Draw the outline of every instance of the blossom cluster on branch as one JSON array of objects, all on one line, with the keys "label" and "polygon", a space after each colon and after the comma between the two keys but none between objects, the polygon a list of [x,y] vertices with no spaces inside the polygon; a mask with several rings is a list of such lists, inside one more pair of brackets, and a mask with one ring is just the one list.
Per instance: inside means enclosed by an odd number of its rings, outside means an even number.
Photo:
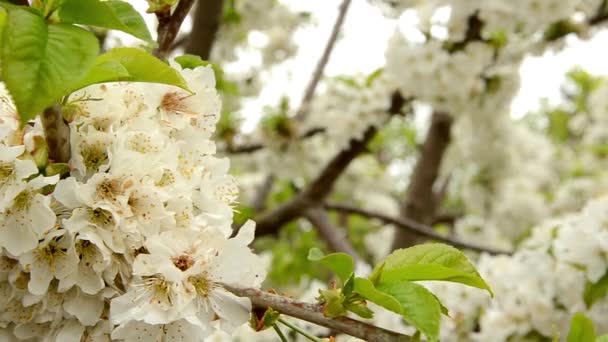
[{"label": "blossom cluster on branch", "polygon": [[69,116],[72,152],[68,177],[45,176],[49,169],[37,164],[40,146],[35,143],[45,136],[38,122],[30,122],[21,129],[8,95],[4,92],[0,152],[0,243],[2,247],[1,320],[3,340],[81,341],[138,340],[199,341],[219,329],[230,332],[248,321],[251,305],[248,299],[238,297],[223,289],[223,284],[258,288],[265,277],[264,263],[248,248],[254,237],[254,224],[248,223],[232,238],[233,207],[238,195],[238,188],[234,178],[228,174],[229,160],[214,157],[215,147],[211,138],[221,107],[212,68],[183,69],[175,64],[193,93],[172,86],[140,83],[115,83],[89,86],[71,95],[62,109]]}]

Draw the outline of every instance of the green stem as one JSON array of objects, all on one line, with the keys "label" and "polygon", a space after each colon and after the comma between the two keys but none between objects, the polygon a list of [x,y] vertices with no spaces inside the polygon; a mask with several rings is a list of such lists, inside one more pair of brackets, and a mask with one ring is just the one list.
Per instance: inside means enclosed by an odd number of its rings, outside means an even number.
[{"label": "green stem", "polygon": [[313,335],[309,334],[308,332],[293,324],[279,317],[278,322],[279,322],[286,326],[305,337],[314,342],[322,342],[322,340]]},{"label": "green stem", "polygon": [[283,342],[288,342],[287,338],[286,337],[280,329],[276,324],[273,324],[273,328],[281,340]]}]

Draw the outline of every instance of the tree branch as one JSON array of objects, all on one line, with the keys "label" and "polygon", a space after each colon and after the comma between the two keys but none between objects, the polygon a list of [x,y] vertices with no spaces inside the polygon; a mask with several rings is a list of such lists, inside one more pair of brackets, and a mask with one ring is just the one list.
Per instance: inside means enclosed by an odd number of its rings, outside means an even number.
[{"label": "tree branch", "polygon": [[275,178],[272,174],[268,174],[265,179],[263,183],[256,189],[256,195],[253,202],[252,207],[255,212],[260,212],[266,209],[266,201],[268,197],[271,192],[272,188]]},{"label": "tree branch", "polygon": [[323,205],[326,209],[360,216],[379,220],[387,224],[391,224],[402,230],[406,230],[415,233],[415,234],[425,236],[435,240],[444,242],[455,247],[473,250],[479,252],[485,252],[493,255],[504,254],[511,254],[511,252],[472,244],[445,236],[438,233],[429,226],[415,221],[409,218],[399,217],[395,217],[347,205],[330,203]]},{"label": "tree branch", "polygon": [[321,238],[327,242],[331,250],[335,252],[342,252],[351,255],[356,261],[362,261],[358,254],[349,241],[345,230],[341,229],[333,225],[325,211],[320,207],[308,209],[303,215],[309,220],[311,224],[315,226]]},{"label": "tree branch", "polygon": [[374,326],[370,324],[346,317],[330,318],[324,316],[322,312],[322,306],[318,304],[313,304],[301,302],[282,296],[251,288],[238,288],[227,285],[221,285],[227,290],[239,297],[246,297],[250,299],[254,307],[263,308],[271,308],[283,314],[304,320],[330,329],[334,331],[346,334],[371,342],[405,342],[411,340],[409,336]]},{"label": "tree branch", "polygon": [[70,130],[68,125],[64,120],[62,115],[60,106],[57,104],[50,107],[46,108],[40,116],[44,131],[46,141],[49,151],[49,158],[56,163],[68,163],[71,157],[70,138]]},{"label": "tree branch", "polygon": [[[433,188],[434,184],[438,177],[441,164],[444,154],[450,141],[450,132],[452,123],[452,119],[447,113],[439,112],[435,112],[432,116],[430,127],[408,187],[406,197],[401,206],[401,217],[410,218],[418,222],[425,224],[429,224],[433,221],[438,205]],[[412,235],[411,231],[399,229],[396,233],[395,239],[393,243],[393,249],[411,246],[416,243],[416,236]]]},{"label": "tree branch", "polygon": [[193,27],[187,41],[186,52],[190,54],[198,55],[205,60],[209,60],[213,44],[215,40],[217,32],[219,29],[223,11],[224,0],[206,0],[204,1],[199,1],[196,7],[193,19]]},{"label": "tree branch", "polygon": [[[288,201],[275,209],[254,219],[256,223],[256,233],[258,236],[272,234],[278,231],[282,225],[294,219],[299,217],[309,208],[319,205],[331,192],[336,181],[350,163],[359,155],[365,151],[368,143],[373,137],[377,131],[375,127],[370,126],[361,139],[351,140],[348,148],[340,151],[323,169],[321,172],[304,190],[297,194]],[[396,115],[401,114],[402,107],[408,100],[402,97],[399,92],[394,92],[391,96],[391,103],[388,113],[392,115]]]},{"label": "tree branch", "polygon": [[169,7],[163,11],[155,12],[159,22],[157,31],[158,35],[157,39],[158,47],[154,52],[155,56],[162,59],[166,58],[170,52],[175,39],[183,21],[188,14],[195,0],[180,0],[176,8],[171,15]]},{"label": "tree branch", "polygon": [[351,0],[343,0],[339,8],[339,12],[322,55],[317,64],[312,77],[305,91],[303,98],[299,107],[295,114],[295,118],[300,121],[304,120],[308,114],[309,108],[317,86],[323,74],[325,67],[327,64],[336,42],[337,38],[346,16]]},{"label": "tree branch", "polygon": [[[260,144],[250,144],[252,145],[232,146],[228,146],[225,153],[236,154],[252,153],[262,149],[267,148],[267,146]],[[296,140],[304,140],[317,135],[317,134],[325,132],[325,128],[312,128],[306,132],[302,135],[296,138]]]},{"label": "tree branch", "polygon": [[275,209],[253,220],[256,222],[256,234],[259,236],[275,233],[282,225],[302,215],[305,210],[323,201],[326,196],[330,194],[336,181],[350,163],[353,160],[360,154],[365,151],[367,144],[375,134],[377,130],[373,127],[369,127],[362,139],[352,140],[348,149],[342,150],[325,166],[321,172],[304,190],[297,194],[288,201]]}]

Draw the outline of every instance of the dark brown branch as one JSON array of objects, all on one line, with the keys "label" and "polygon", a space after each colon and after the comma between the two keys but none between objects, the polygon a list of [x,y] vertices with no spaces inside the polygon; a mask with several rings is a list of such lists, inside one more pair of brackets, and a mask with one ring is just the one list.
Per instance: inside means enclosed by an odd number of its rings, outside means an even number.
[{"label": "dark brown branch", "polygon": [[356,260],[361,260],[358,254],[351,244],[344,229],[340,229],[333,225],[324,209],[316,207],[308,210],[303,214],[310,222],[313,225],[317,228],[317,231],[322,239],[327,242],[330,249],[335,252],[342,252],[351,255]]},{"label": "dark brown branch", "polygon": [[323,74],[325,67],[327,64],[336,42],[342,25],[351,2],[351,0],[343,0],[339,8],[339,12],[322,55],[317,64],[312,77],[306,89],[300,105],[294,117],[298,120],[304,120],[308,113],[310,104],[314,95],[317,86]]},{"label": "dark brown branch", "polygon": [[[401,216],[413,219],[415,221],[425,224],[430,224],[433,220],[436,213],[438,204],[433,189],[435,182],[438,177],[441,164],[444,154],[450,141],[450,132],[452,123],[452,119],[447,113],[439,112],[435,112],[432,117],[430,127],[408,187],[406,197],[401,206]],[[395,249],[409,246],[416,243],[416,236],[412,235],[410,230],[397,230],[393,247]]]},{"label": "dark brown branch", "polygon": [[17,5],[29,6],[29,4],[28,0],[9,0],[9,2],[14,4]]},{"label": "dark brown branch", "polygon": [[213,44],[215,40],[217,32],[220,26],[223,10],[224,0],[203,0],[205,1],[200,1],[196,7],[193,19],[193,27],[187,41],[186,52],[190,54],[198,55],[205,60],[209,60]]},{"label": "dark brown branch", "polygon": [[349,148],[341,151],[325,166],[321,172],[305,189],[277,208],[254,219],[256,223],[256,233],[258,236],[275,233],[282,225],[300,216],[307,209],[323,201],[326,196],[331,193],[334,185],[337,180],[351,162],[360,154],[365,151],[367,144],[375,134],[377,130],[373,127],[369,127],[361,139],[351,141]]},{"label": "dark brown branch", "polygon": [[[323,169],[320,173],[304,190],[297,194],[288,201],[279,206],[273,210],[255,218],[256,226],[256,233],[258,236],[276,233],[282,225],[292,220],[301,216],[306,210],[323,202],[326,197],[330,194],[336,181],[350,163],[359,155],[365,151],[368,143],[376,133],[376,128],[372,126],[368,128],[361,139],[351,140],[348,148],[337,153]],[[408,100],[402,97],[399,92],[394,92],[391,96],[391,104],[388,110],[389,114],[393,115],[397,115],[401,114],[402,107]]]},{"label": "dark brown branch", "polygon": [[159,22],[157,31],[158,35],[157,39],[158,47],[154,52],[154,55],[163,59],[170,53],[172,46],[183,21],[188,14],[195,0],[180,0],[172,15],[170,12],[170,7],[169,7],[162,11],[156,13]]},{"label": "dark brown branch", "polygon": [[388,330],[363,322],[346,317],[332,318],[325,317],[322,312],[322,307],[318,304],[303,303],[289,298],[255,289],[249,288],[244,289],[223,285],[224,288],[239,297],[246,297],[250,299],[254,307],[261,308],[271,308],[283,314],[322,326],[334,331],[356,337],[369,342],[405,342],[411,340],[409,336]]},{"label": "dark brown branch", "polygon": [[414,233],[418,235],[424,236],[435,240],[444,242],[458,248],[468,249],[479,252],[484,252],[495,255],[502,254],[511,254],[511,252],[472,244],[439,234],[429,226],[415,221],[409,218],[399,217],[394,217],[380,213],[367,210],[347,205],[330,203],[323,206],[328,210],[329,210],[356,215],[372,219],[377,219],[387,224],[391,224],[402,230],[406,230]]},{"label": "dark brown branch", "polygon": [[608,20],[608,1],[604,0],[603,0],[598,7],[598,8],[595,14],[587,20],[587,23],[592,26],[600,24],[605,21]]},{"label": "dark brown branch", "polygon": [[252,207],[256,213],[265,210],[266,206],[266,201],[268,197],[271,192],[274,182],[275,178],[271,173],[264,179],[264,181],[256,190],[256,195],[253,202]]},{"label": "dark brown branch", "polygon": [[70,142],[70,130],[68,125],[64,120],[59,105],[54,105],[44,110],[44,112],[40,115],[49,152],[49,159],[56,163],[68,163],[71,155]]}]

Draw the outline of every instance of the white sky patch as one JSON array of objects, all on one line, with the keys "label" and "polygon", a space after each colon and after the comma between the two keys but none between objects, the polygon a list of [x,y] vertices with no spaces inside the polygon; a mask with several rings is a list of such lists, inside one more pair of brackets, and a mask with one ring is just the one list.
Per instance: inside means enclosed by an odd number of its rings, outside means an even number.
[{"label": "white sky patch", "polygon": [[[245,119],[244,128],[247,132],[253,129],[262,114],[264,106],[276,106],[283,95],[290,97],[292,108],[298,107],[303,92],[322,53],[336,18],[341,0],[308,1],[294,0],[281,0],[296,11],[312,13],[313,23],[296,32],[294,39],[299,49],[297,55],[292,59],[275,68],[266,82],[261,93],[257,98],[245,101],[242,113]],[[580,66],[584,69],[596,75],[608,75],[608,49],[608,29],[595,34],[592,39],[583,41],[575,37],[568,37],[566,48],[557,52],[548,51],[541,56],[527,58],[521,68],[521,88],[512,103],[512,117],[519,118],[529,112],[539,109],[541,99],[546,98],[550,104],[559,103],[561,97],[560,90],[566,72],[576,66]],[[334,76],[343,74],[370,73],[385,64],[384,53],[387,43],[397,24],[396,20],[386,19],[377,8],[372,6],[365,0],[352,0],[341,34],[325,71],[325,76]],[[422,33],[413,28],[415,16],[405,13],[398,24],[403,33],[414,40]],[[142,14],[153,31],[155,19],[153,15],[144,13],[147,7],[145,1],[129,0]],[[248,37],[253,45],[264,46],[266,37],[254,31]],[[256,64],[259,57],[239,53],[244,59],[240,63],[245,71],[251,63]],[[447,7],[434,14],[433,21],[443,22],[449,18],[450,11]],[[116,31],[115,35],[121,37],[123,41],[136,40]],[[182,27],[189,32],[192,20],[188,18]],[[238,70],[238,65],[231,65],[229,69]],[[446,32],[438,31],[433,34],[440,36]]]}]

